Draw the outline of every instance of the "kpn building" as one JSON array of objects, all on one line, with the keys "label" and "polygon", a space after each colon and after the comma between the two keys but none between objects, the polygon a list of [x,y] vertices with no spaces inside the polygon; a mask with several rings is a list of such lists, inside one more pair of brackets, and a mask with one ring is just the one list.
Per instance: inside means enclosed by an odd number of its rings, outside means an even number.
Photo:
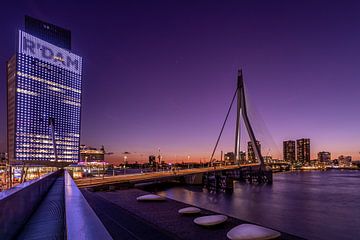
[{"label": "kpn building", "polygon": [[25,31],[18,30],[16,53],[7,62],[7,130],[8,155],[10,162],[26,162],[38,164],[48,164],[55,163],[64,164],[79,161],[80,131],[82,63],[82,58],[71,52],[71,32],[60,27],[26,16],[25,21]]}]

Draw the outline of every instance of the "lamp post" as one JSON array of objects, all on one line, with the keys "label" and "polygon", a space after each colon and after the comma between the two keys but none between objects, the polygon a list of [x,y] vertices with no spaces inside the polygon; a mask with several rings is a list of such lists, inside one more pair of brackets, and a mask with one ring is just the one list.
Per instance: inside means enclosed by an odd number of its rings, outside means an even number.
[{"label": "lamp post", "polygon": [[158,154],[159,152],[158,159],[158,164],[156,164],[156,172],[158,172],[158,169],[160,165],[161,161],[161,155],[160,148],[158,148]]},{"label": "lamp post", "polygon": [[105,161],[103,161],[102,164],[103,170],[102,168],[103,172],[102,177],[104,180],[105,172]]},{"label": "lamp post", "polygon": [[124,176],[126,173],[126,165],[127,157],[125,154],[124,159],[124,167],[123,165],[124,171]]}]

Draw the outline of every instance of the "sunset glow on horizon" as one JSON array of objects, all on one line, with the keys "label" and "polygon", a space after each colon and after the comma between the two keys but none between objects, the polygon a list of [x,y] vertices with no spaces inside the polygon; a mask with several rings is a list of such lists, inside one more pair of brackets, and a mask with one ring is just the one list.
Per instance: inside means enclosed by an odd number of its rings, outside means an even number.
[{"label": "sunset glow on horizon", "polygon": [[[143,2],[123,1],[111,5],[65,1],[73,7],[68,9],[68,4],[58,4],[56,11],[49,13],[52,3],[45,1],[28,3],[7,2],[1,10],[0,23],[4,37],[0,41],[2,48],[0,58],[3,63],[14,53],[15,33],[21,25],[25,14],[71,29],[74,53],[83,56],[83,75],[81,121],[81,143],[95,147],[105,146],[106,150],[115,154],[106,156],[108,162],[121,163],[127,150],[129,162],[147,162],[149,155],[158,155],[159,147],[165,161],[172,162],[192,161],[196,162],[209,160],[236,86],[236,76],[238,69],[243,69],[249,115],[257,138],[261,142],[263,155],[270,155],[276,159],[282,159],[282,141],[311,138],[311,159],[316,159],[319,151],[330,151],[333,159],[341,155],[350,155],[355,160],[360,160],[359,102],[360,76],[358,69],[360,62],[359,2],[346,3],[313,3],[275,2],[231,1],[224,3],[213,1],[198,1],[155,1],[159,4]],[[215,156],[219,160],[221,149],[224,153],[234,151],[235,113],[233,108]],[[0,83],[2,89],[0,111],[2,118],[0,129],[0,152],[6,152],[6,83],[3,79]],[[241,150],[246,151],[248,138],[246,130],[242,129]],[[0,71],[0,76],[6,76],[4,66]],[[65,9],[71,17],[63,18]]]}]

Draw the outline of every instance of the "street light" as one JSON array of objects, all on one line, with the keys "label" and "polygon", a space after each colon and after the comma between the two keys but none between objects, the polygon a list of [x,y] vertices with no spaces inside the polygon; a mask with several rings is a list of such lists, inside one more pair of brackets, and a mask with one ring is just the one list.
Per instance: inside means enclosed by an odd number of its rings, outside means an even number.
[{"label": "street light", "polygon": [[159,155],[158,156],[158,161],[159,161],[157,165],[156,163],[156,172],[158,172],[158,167],[160,166],[161,160],[161,155],[160,148],[158,148]]},{"label": "street light", "polygon": [[124,171],[124,176],[126,173],[126,165],[127,157],[125,154],[124,159],[124,167],[123,165]]}]

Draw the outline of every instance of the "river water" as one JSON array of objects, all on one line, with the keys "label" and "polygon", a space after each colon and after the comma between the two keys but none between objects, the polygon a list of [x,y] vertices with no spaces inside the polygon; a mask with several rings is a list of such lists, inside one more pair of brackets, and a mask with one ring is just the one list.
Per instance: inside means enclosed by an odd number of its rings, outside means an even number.
[{"label": "river water", "polygon": [[329,170],[324,171],[290,172],[274,174],[273,184],[261,186],[246,184],[235,183],[234,193],[211,193],[200,187],[174,187],[159,191],[159,194],[183,202],[225,214],[244,220],[266,226],[309,239],[360,239],[360,171],[354,170]]}]

